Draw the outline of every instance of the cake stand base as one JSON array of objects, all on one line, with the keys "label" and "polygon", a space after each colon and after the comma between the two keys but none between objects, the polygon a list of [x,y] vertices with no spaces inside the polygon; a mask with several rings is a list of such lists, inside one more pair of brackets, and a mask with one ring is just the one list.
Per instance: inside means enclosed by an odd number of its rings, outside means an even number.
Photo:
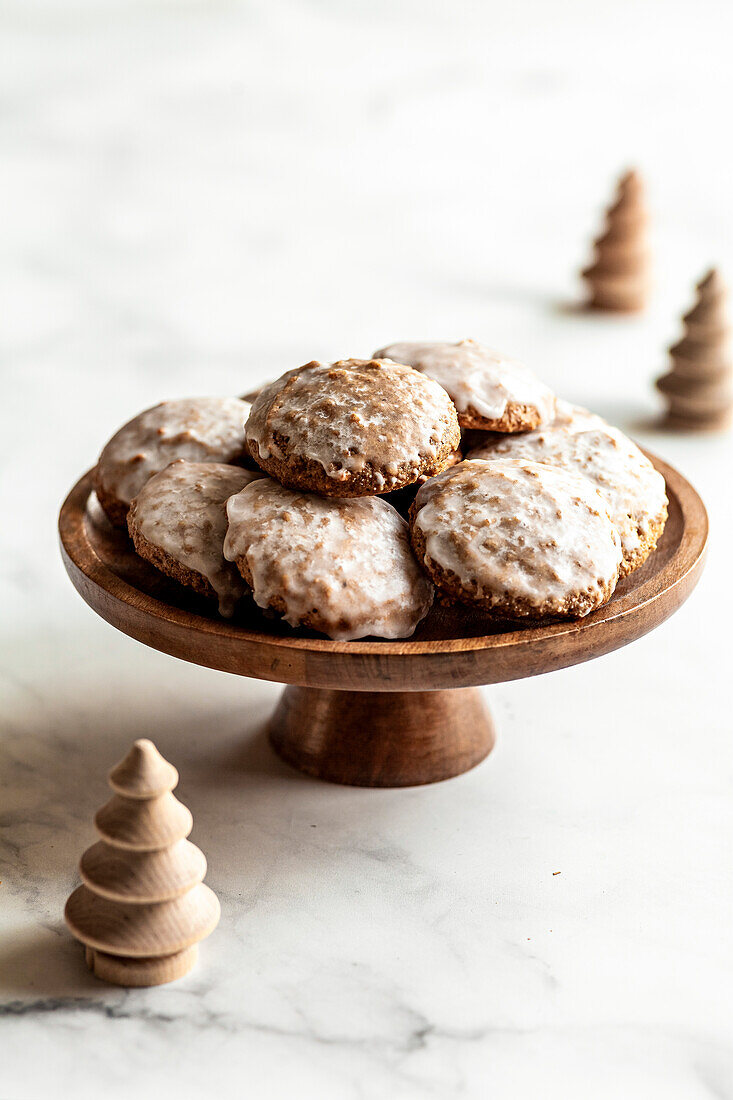
[{"label": "cake stand base", "polygon": [[704,505],[691,485],[676,470],[653,456],[649,456],[666,481],[670,515],[656,550],[641,567],[620,582],[608,603],[581,620],[521,626],[494,622],[464,608],[433,607],[411,639],[337,641],[291,632],[263,617],[254,604],[245,606],[234,620],[221,619],[211,607],[140,558],[125,533],[110,526],[93,493],[91,470],[75,484],[63,506],[58,521],[65,567],[81,596],[101,617],[126,634],[176,658],[237,675],[297,685],[286,689],[269,729],[272,743],[282,758],[309,775],[339,783],[369,787],[397,787],[429,783],[458,775],[484,759],[494,743],[493,727],[474,685],[508,682],[564,668],[602,656],[641,637],[664,622],[688,597],[702,572],[708,527]]},{"label": "cake stand base", "polygon": [[269,736],[276,753],[289,764],[308,775],[331,782],[364,787],[400,787],[430,783],[456,776],[477,765],[491,751],[495,740],[494,727],[477,688],[416,692],[358,692],[289,686],[284,690],[270,724]]}]

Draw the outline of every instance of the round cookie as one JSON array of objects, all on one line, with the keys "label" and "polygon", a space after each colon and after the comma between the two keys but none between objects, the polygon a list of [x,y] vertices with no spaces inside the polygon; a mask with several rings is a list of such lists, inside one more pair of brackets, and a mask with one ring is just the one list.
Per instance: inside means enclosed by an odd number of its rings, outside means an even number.
[{"label": "round cookie", "polygon": [[113,525],[125,527],[128,506],[150,477],[162,470],[178,457],[193,462],[241,463],[245,456],[244,425],[250,410],[249,404],[235,397],[201,397],[166,401],[144,411],[121,427],[103,448],[94,473],[94,486],[100,503]]},{"label": "round cookie", "polygon": [[[408,517],[410,507],[421,485],[430,479],[425,475],[421,475],[417,481],[406,487],[392,491],[381,498],[394,507],[404,518]],[[456,465],[464,459],[463,452],[459,449],[452,453],[444,468],[448,469]]]},{"label": "round cookie", "polygon": [[538,620],[583,617],[609,600],[617,583],[621,558],[621,540],[599,492],[580,474],[537,463],[513,461],[466,461],[426,483],[419,491],[410,513],[410,534],[415,553],[436,585],[441,602],[474,605],[501,618]]},{"label": "round cookie", "polygon": [[378,497],[330,499],[289,489],[268,478],[252,482],[226,504],[229,524],[224,547],[225,558],[236,563],[259,606],[279,612],[292,627],[305,626],[341,641],[365,637],[400,638],[410,636],[433,604],[433,587],[416,562],[410,548],[407,523],[393,508]]},{"label": "round cookie", "polygon": [[423,476],[432,476],[447,466],[461,439],[455,408],[447,394],[437,383],[405,366],[376,360],[345,360],[330,365],[312,362],[289,372],[262,390],[253,403],[245,431],[250,454],[262,468],[286,486],[334,497],[354,497],[384,493],[409,485]]},{"label": "round cookie", "polygon": [[558,428],[563,427],[572,432],[583,431],[590,428],[606,426],[607,422],[600,416],[583,407],[579,406],[560,398],[556,398],[553,419],[546,427]]},{"label": "round cookie", "polygon": [[456,407],[461,428],[497,431],[511,433],[530,430],[552,419],[554,415],[554,397],[551,391],[526,367],[468,338],[457,343],[406,342],[390,345],[376,352],[375,356],[407,364],[435,380],[448,392]]},{"label": "round cookie", "polygon": [[558,402],[560,407],[557,419],[549,426],[526,434],[493,439],[472,450],[468,457],[473,460],[516,459],[548,464],[582,474],[600,491],[606,502],[611,517],[621,536],[623,555],[621,577],[626,576],[641,565],[654,549],[663,531],[667,516],[667,499],[664,479],[637,446],[620,431],[586,410]]},{"label": "round cookie", "polygon": [[223,545],[227,527],[226,501],[252,481],[262,476],[236,466],[217,463],[193,463],[179,458],[148,480],[129,508],[127,519],[128,529],[137,553],[166,575],[202,595],[218,600],[220,615],[229,618],[247,589],[239,573],[223,556]]}]

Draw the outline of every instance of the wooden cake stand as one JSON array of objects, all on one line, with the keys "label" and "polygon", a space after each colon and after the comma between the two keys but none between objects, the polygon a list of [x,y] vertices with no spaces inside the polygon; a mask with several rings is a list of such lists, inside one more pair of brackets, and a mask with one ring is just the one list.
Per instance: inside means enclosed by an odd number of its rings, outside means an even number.
[{"label": "wooden cake stand", "polygon": [[366,640],[339,643],[302,631],[296,634],[248,602],[233,620],[222,620],[208,602],[164,577],[135,554],[127,536],[109,525],[94,496],[89,472],[74,486],[61,510],[59,524],[63,561],[73,584],[86,602],[110,624],[147,645],[187,661],[236,674],[288,684],[271,720],[269,735],[275,751],[292,766],[320,779],[361,786],[402,786],[428,783],[458,775],[480,762],[494,746],[494,729],[475,685],[497,683],[548,672],[595,658],[637,639],[663,622],[686,600],[701,574],[708,529],[706,510],[696,491],[675,469],[649,455],[666,480],[670,500],[669,519],[657,549],[641,568],[621,582],[609,603],[583,620],[528,627],[490,621],[485,615],[435,606],[409,641]]}]

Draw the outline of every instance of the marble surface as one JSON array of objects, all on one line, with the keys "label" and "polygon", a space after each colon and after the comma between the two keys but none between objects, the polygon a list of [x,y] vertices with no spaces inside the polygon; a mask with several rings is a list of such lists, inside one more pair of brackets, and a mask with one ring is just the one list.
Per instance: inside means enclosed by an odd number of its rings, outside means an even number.
[{"label": "marble surface", "polygon": [[[649,381],[660,371],[694,280],[714,261],[733,277],[733,158],[726,132],[732,88],[729,5],[620,1],[605,8],[584,2],[492,4],[275,0],[174,4],[142,0],[8,0],[0,10],[0,139],[4,194],[0,209],[0,455],[3,509],[0,536],[0,1096],[4,1100],[170,1095],[367,1100],[428,1097],[695,1100],[733,1097],[733,820],[730,685],[731,438],[668,437],[652,429],[658,406]],[[121,420],[163,397],[200,392],[235,392],[311,358],[357,356],[391,340],[475,335],[528,362],[566,397],[594,406],[682,468],[707,499],[714,533],[707,572],[689,603],[666,625],[627,649],[577,668],[488,690],[500,737],[492,757],[469,775],[426,789],[371,791],[334,788],[300,777],[272,757],[262,730],[279,688],[182,664],[120,635],[89,611],[63,576],[54,521],[62,496]],[[111,766],[137,735],[151,736],[176,764],[224,917],[189,978],[143,992],[107,988],[90,977],[60,918]],[[657,291],[651,310],[633,320],[574,314],[575,276],[616,173],[632,161],[646,174],[653,197]]]}]

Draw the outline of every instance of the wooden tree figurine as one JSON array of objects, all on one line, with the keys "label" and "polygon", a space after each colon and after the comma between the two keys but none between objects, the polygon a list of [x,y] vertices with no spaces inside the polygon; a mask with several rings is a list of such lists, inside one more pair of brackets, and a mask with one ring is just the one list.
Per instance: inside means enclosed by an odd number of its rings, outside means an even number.
[{"label": "wooden tree figurine", "polygon": [[656,385],[668,402],[666,424],[671,428],[698,430],[722,428],[730,424],[733,410],[733,357],[731,353],[731,330],[727,308],[728,291],[718,271],[712,268],[697,285],[697,300],[692,309],[683,316],[684,334],[682,339],[670,348],[671,369],[657,380]]},{"label": "wooden tree figurine", "polygon": [[634,170],[621,177],[615,200],[607,211],[604,231],[594,242],[595,255],[593,263],[581,273],[589,286],[589,308],[631,313],[643,309],[647,303],[650,285],[650,260],[647,235],[648,217],[644,199],[644,188],[640,177]]},{"label": "wooden tree figurine", "polygon": [[97,977],[122,986],[146,986],[162,984],[185,975],[196,962],[198,942],[212,932],[220,919],[219,899],[202,881],[207,870],[204,854],[186,839],[193,825],[192,813],[171,794],[178,782],[178,771],[162,757],[150,739],[136,740],[127,756],[110,772],[109,782],[115,795],[96,813],[95,824],[102,839],[85,852],[79,865],[83,884],[69,897],[64,915],[72,934],[86,946],[86,962]]}]

